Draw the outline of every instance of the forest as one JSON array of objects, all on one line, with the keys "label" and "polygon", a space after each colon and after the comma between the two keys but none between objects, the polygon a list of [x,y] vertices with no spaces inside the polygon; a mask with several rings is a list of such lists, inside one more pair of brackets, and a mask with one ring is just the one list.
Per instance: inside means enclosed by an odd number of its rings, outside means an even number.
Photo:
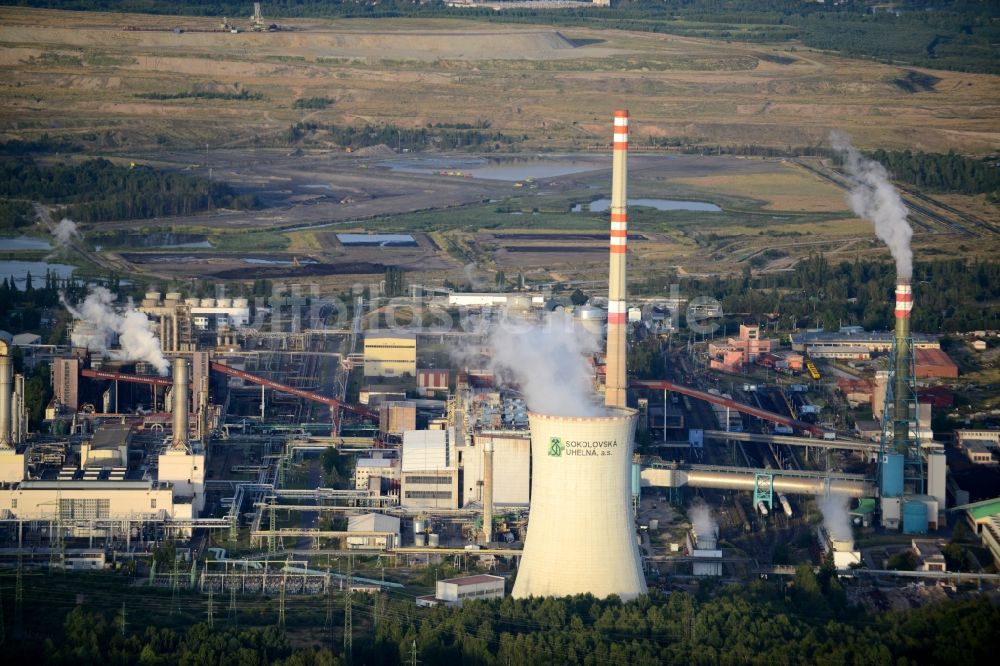
[{"label": "forest", "polygon": [[966,194],[990,194],[994,200],[1000,197],[1000,168],[997,158],[983,159],[974,159],[957,154],[953,151],[946,154],[903,151],[887,151],[879,149],[869,155],[885,166],[895,180],[912,185],[928,192],[954,192]]},{"label": "forest", "polygon": [[211,207],[220,208],[250,209],[258,207],[259,203],[254,195],[238,195],[226,184],[195,176],[168,173],[141,166],[131,167],[118,166],[105,159],[93,159],[78,163],[41,164],[28,157],[0,158],[0,190],[5,197],[65,205],[55,213],[83,222],[94,222],[112,220],[143,219],[162,216],[191,214]]},{"label": "forest", "polygon": [[517,142],[518,138],[498,132],[486,132],[476,128],[461,128],[436,126],[407,128],[391,125],[342,126],[309,122],[299,122],[289,128],[286,140],[292,144],[300,142],[309,134],[324,133],[323,139],[344,148],[355,149],[382,144],[402,150],[417,151],[433,148],[443,150],[471,148],[487,151]]},{"label": "forest", "polygon": [[[521,22],[669,33],[684,36],[766,43],[783,43],[833,51],[852,57],[875,59],[889,63],[951,70],[1000,73],[997,45],[1000,41],[1000,26],[996,21],[996,3],[971,0],[904,0],[882,6],[860,0],[821,3],[796,0],[618,0],[610,7],[559,9],[517,8],[498,12],[490,8],[451,8],[443,1],[383,0],[379,2],[310,0],[272,0],[265,5],[267,20],[311,16],[346,18],[430,17],[447,16],[499,22]],[[247,3],[233,0],[160,2],[150,0],[0,0],[4,4],[79,10],[114,11],[205,16],[247,16]]]},{"label": "forest", "polygon": [[[727,279],[696,280],[671,276],[652,278],[636,285],[637,293],[667,294],[671,284],[680,284],[681,292],[688,296],[712,296],[720,301],[725,312],[767,313],[780,319],[779,327],[787,329],[817,327],[835,331],[842,325],[862,325],[868,330],[890,330],[893,324],[892,313],[894,298],[895,271],[892,263],[860,260],[831,263],[823,254],[814,254],[796,264],[793,271],[754,276],[749,265],[744,266],[743,276]],[[999,329],[1000,323],[1000,262],[980,260],[968,261],[957,259],[915,263],[913,280],[915,299],[911,325],[915,332],[939,333]]]},{"label": "forest", "polygon": [[[843,586],[831,570],[801,567],[788,583],[757,582],[713,589],[708,583],[695,593],[654,591],[631,602],[582,596],[558,599],[469,601],[457,608],[416,609],[412,597],[356,594],[352,600],[353,647],[348,656],[342,642],[346,601],[340,593],[332,606],[315,597],[290,601],[283,626],[277,625],[276,599],[240,598],[236,615],[226,610],[227,600],[215,599],[212,616],[208,596],[188,592],[173,602],[168,593],[128,588],[117,603],[96,587],[98,576],[90,576],[90,587],[80,588],[84,601],[69,593],[43,595],[49,577],[35,575],[21,609],[14,607],[10,576],[0,583],[6,638],[4,653],[11,663],[89,664],[217,664],[221,665],[396,664],[448,664],[532,666],[540,664],[635,665],[673,664],[893,664],[897,665],[989,663],[1000,646],[1000,610],[985,597],[945,601],[912,610],[871,613],[847,604]],[[18,611],[36,621],[17,626]],[[149,625],[143,621],[159,615],[160,621]]]}]

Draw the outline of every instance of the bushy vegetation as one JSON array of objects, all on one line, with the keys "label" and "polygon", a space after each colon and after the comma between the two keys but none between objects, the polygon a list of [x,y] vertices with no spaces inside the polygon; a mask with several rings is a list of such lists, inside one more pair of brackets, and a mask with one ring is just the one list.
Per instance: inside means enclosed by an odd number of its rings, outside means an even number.
[{"label": "bushy vegetation", "polygon": [[[836,331],[842,325],[861,325],[870,330],[890,330],[893,325],[895,270],[889,262],[847,261],[832,264],[820,253],[798,262],[792,271],[752,276],[749,264],[741,277],[725,279],[717,277],[709,280],[682,279],[672,276],[650,279],[636,287],[644,293],[669,293],[669,284],[680,283],[682,292],[690,297],[709,296],[719,299],[725,312],[771,313],[779,317],[783,328],[821,327]],[[914,268],[915,300],[912,319],[913,331],[940,332],[1000,329],[1000,313],[995,305],[1000,297],[1000,262],[956,259],[917,263]]]},{"label": "bushy vegetation", "polygon": [[304,98],[296,99],[293,104],[293,108],[298,109],[324,109],[330,106],[334,103],[334,100],[326,97],[311,97],[309,98]]},{"label": "bushy vegetation", "polygon": [[236,195],[228,185],[199,177],[164,172],[144,167],[122,167],[104,159],[89,160],[78,164],[39,164],[29,158],[2,158],[0,162],[0,190],[8,197],[65,205],[60,214],[85,222],[126,219],[142,219],[168,215],[182,215],[194,213],[211,207],[245,209],[258,207],[257,198],[251,195]]},{"label": "bushy vegetation", "polygon": [[[1000,26],[995,22],[996,3],[967,0],[907,0],[877,7],[863,0],[819,3],[796,0],[617,0],[612,7],[590,7],[554,10],[521,7],[497,12],[491,8],[450,8],[443,1],[385,0],[378,2],[328,2],[324,0],[274,0],[266,5],[267,16],[282,17],[311,16],[344,17],[458,16],[487,21],[533,23],[656,32],[746,42],[782,42],[838,52],[845,55],[914,66],[994,73],[1000,71],[996,45],[1000,42]],[[147,0],[31,0],[3,0],[4,4],[25,4],[64,9],[128,11],[167,14],[222,16],[243,16],[246,11],[245,3],[222,0],[204,2],[189,0],[167,3],[152,3]]]},{"label": "bushy vegetation", "polygon": [[43,134],[40,138],[33,140],[12,140],[0,143],[0,155],[6,156],[23,155],[34,153],[73,152],[78,152],[82,150],[82,146],[72,142],[64,137],[51,137],[47,134]]},{"label": "bushy vegetation", "polygon": [[407,128],[391,125],[342,126],[309,122],[300,122],[290,127],[286,137],[288,142],[293,144],[302,141],[309,132],[324,140],[345,148],[355,149],[382,144],[395,148],[417,151],[434,148],[444,150],[472,148],[480,150],[490,150],[513,144],[520,139],[498,132],[488,132],[480,130],[438,126],[419,128]]},{"label": "bushy vegetation", "polygon": [[266,99],[263,94],[242,89],[242,90],[230,92],[216,91],[185,91],[174,93],[163,93],[159,92],[141,93],[134,95],[138,98],[154,100],[197,99],[230,100],[244,101],[247,100],[261,100]]},{"label": "bushy vegetation", "polygon": [[0,233],[11,232],[15,232],[19,229],[30,225],[34,218],[34,213],[30,204],[23,201],[13,201],[0,199]]}]

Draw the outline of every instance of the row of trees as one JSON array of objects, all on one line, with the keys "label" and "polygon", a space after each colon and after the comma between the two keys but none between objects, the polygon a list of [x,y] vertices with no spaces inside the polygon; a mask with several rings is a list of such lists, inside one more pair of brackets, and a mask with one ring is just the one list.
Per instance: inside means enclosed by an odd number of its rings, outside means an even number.
[{"label": "row of trees", "polygon": [[[946,601],[912,610],[871,613],[846,605],[844,591],[831,571],[814,572],[808,566],[798,569],[793,582],[773,586],[760,582],[692,594],[676,591],[667,596],[653,592],[629,603],[586,596],[556,599],[469,601],[459,608],[416,609],[410,597],[386,601],[370,595],[355,595],[353,652],[347,656],[337,639],[334,651],[318,647],[335,636],[311,622],[323,622],[321,612],[306,618],[290,610],[287,633],[276,626],[240,628],[217,612],[215,624],[200,623],[178,628],[126,624],[114,605],[91,608],[72,606],[72,599],[36,603],[39,607],[63,603],[73,608],[46,607],[45,623],[64,618],[44,636],[8,636],[4,654],[14,663],[95,664],[282,664],[402,664],[406,663],[533,666],[539,664],[771,664],[987,664],[1000,646],[1000,610],[984,598]],[[336,602],[336,640],[341,632],[342,598]],[[205,603],[204,597],[190,598],[191,606]]]},{"label": "row of trees", "polygon": [[437,127],[407,128],[391,125],[342,126],[309,122],[299,122],[289,128],[286,137],[289,143],[299,143],[310,133],[323,135],[323,139],[342,147],[354,149],[382,144],[394,147],[416,151],[432,148],[447,150],[469,148],[488,149],[516,143],[518,138],[498,132],[486,132],[479,129],[460,129],[453,127]]},{"label": "row of trees", "polygon": [[95,159],[76,164],[40,164],[26,157],[0,159],[0,189],[10,198],[68,205],[59,212],[80,221],[89,222],[122,219],[143,219],[161,216],[191,214],[211,207],[245,209],[255,208],[260,204],[254,195],[238,195],[226,184],[195,176],[164,172],[144,167],[121,167],[105,159]]}]

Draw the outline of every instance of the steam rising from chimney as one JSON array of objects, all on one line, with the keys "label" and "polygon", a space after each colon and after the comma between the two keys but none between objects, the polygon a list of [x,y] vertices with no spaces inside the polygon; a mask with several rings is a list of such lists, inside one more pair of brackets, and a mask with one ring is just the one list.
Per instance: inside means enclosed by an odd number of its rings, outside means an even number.
[{"label": "steam rising from chimney", "polygon": [[130,300],[124,311],[114,308],[115,296],[105,287],[92,287],[84,302],[76,306],[69,304],[65,299],[64,295],[60,294],[61,301],[74,318],[88,323],[104,334],[116,333],[119,337],[120,350],[109,350],[105,348],[91,348],[91,351],[106,353],[113,359],[125,361],[145,361],[151,364],[161,376],[168,373],[169,363],[162,353],[159,340],[153,332],[152,325],[144,314],[134,309]]},{"label": "steam rising from chimney", "polygon": [[888,173],[882,165],[861,155],[845,135],[839,132],[831,132],[830,137],[834,150],[844,158],[844,166],[852,184],[848,197],[851,208],[858,215],[874,224],[876,235],[886,243],[895,261],[897,277],[908,279],[912,277],[913,258],[911,249],[912,229],[907,219],[907,210],[898,193],[890,182]]},{"label": "steam rising from chimney", "polygon": [[74,221],[68,218],[63,218],[54,228],[52,232],[59,246],[67,245],[73,238],[79,235],[77,225]]},{"label": "steam rising from chimney", "polygon": [[817,502],[823,516],[824,526],[830,537],[839,541],[853,541],[853,536],[848,509],[848,497],[831,493],[830,495],[817,497]]},{"label": "steam rising from chimney", "polygon": [[699,548],[715,549],[719,532],[717,523],[712,515],[711,510],[702,500],[696,499],[692,504],[689,510],[689,514],[693,528],[697,536],[698,544]]},{"label": "steam rising from chimney", "polygon": [[575,325],[569,315],[557,311],[550,314],[540,323],[505,319],[490,332],[489,343],[492,352],[489,367],[500,382],[520,386],[530,410],[540,413],[561,416],[593,416],[605,413],[597,402],[593,386],[593,371],[584,356],[597,351],[597,341],[581,327]]}]

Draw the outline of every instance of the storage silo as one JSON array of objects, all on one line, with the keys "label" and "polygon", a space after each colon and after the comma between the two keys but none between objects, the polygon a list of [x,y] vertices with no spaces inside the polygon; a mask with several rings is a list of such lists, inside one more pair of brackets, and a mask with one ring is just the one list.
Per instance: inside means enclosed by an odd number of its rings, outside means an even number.
[{"label": "storage silo", "polygon": [[589,593],[600,598],[616,594],[626,601],[647,592],[630,508],[632,443],[637,417],[636,409],[609,407],[605,416],[572,417],[529,413],[532,458],[531,509],[524,551],[513,589],[513,597],[562,596]]}]

